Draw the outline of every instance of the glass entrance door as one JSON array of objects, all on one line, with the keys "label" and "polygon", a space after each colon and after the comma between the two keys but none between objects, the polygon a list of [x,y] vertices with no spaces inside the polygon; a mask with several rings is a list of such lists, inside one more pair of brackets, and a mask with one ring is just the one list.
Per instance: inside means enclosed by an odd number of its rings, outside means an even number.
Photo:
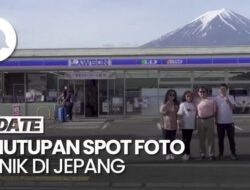
[{"label": "glass entrance door", "polygon": [[74,109],[73,107],[74,111],[76,117],[84,117],[85,115],[85,92],[84,94],[85,90],[85,81],[83,80],[75,80],[75,84],[74,88],[75,94],[75,98]]},{"label": "glass entrance door", "polygon": [[98,117],[98,80],[86,80],[85,83],[85,103],[86,101],[85,108],[85,116],[88,117]]},{"label": "glass entrance door", "polygon": [[108,92],[108,80],[99,80],[98,91],[99,91],[98,95],[99,94],[98,100],[99,98],[99,106],[97,107],[99,107],[98,111],[99,109],[99,116],[104,116],[109,114],[109,109]]},{"label": "glass entrance door", "polygon": [[109,105],[109,114],[112,115],[123,115],[124,113],[124,83],[123,79],[112,79],[108,80],[108,89]]},{"label": "glass entrance door", "polygon": [[[69,88],[74,90],[75,100],[73,110],[73,117],[77,118],[92,117],[105,117],[111,114],[123,114],[123,105],[122,92],[120,88],[118,88],[120,84],[122,85],[123,83],[112,80],[103,79],[99,80],[95,79],[91,80],[76,80],[60,79],[58,85],[59,83],[59,93],[61,93],[66,85]],[[119,112],[116,106],[117,99],[119,99]]]}]

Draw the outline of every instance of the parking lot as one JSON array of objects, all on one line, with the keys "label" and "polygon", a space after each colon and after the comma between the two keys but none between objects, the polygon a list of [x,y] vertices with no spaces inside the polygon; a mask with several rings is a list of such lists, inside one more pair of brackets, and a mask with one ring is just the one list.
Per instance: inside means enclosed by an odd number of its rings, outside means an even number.
[{"label": "parking lot", "polygon": [[[50,189],[53,185],[54,189],[126,189],[215,189],[249,189],[250,185],[249,181],[250,175],[249,171],[250,163],[250,152],[248,146],[250,143],[250,131],[248,125],[248,119],[236,119],[236,134],[237,152],[239,156],[239,161],[234,161],[230,160],[227,139],[225,142],[225,158],[222,162],[218,160],[212,161],[207,160],[199,161],[199,144],[196,131],[194,134],[191,145],[191,153],[192,157],[190,161],[185,162],[178,156],[173,161],[166,161],[164,155],[157,155],[151,156],[143,153],[138,156],[133,154],[129,155],[117,155],[125,161],[126,169],[124,173],[119,175],[113,174],[87,175],[53,176],[45,178],[44,176],[15,176],[12,178],[2,176],[1,181],[2,188],[7,189],[11,189],[17,184],[19,185],[17,189],[31,189],[35,187],[37,189]],[[29,138],[33,139],[42,138],[55,140],[58,139],[100,139],[108,140],[113,139],[162,139],[158,118],[119,118],[117,119],[92,119],[74,120],[70,122],[61,123],[57,122],[46,122],[45,134],[41,136],[17,136],[17,138]],[[100,155],[100,158],[107,158],[109,155]],[[51,157],[55,163],[58,157]],[[177,138],[181,138],[181,133],[177,133]],[[6,135],[5,138],[11,138]],[[216,153],[218,151],[216,145]]]}]

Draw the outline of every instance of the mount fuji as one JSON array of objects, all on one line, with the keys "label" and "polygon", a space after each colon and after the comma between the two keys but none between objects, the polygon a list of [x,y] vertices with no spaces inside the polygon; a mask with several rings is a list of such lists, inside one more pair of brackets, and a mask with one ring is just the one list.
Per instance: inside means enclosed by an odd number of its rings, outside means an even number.
[{"label": "mount fuji", "polygon": [[164,35],[158,39],[148,42],[140,47],[165,47],[203,46],[221,46],[250,45],[250,19],[247,18],[230,10],[224,9],[207,12],[192,21],[186,25]]}]

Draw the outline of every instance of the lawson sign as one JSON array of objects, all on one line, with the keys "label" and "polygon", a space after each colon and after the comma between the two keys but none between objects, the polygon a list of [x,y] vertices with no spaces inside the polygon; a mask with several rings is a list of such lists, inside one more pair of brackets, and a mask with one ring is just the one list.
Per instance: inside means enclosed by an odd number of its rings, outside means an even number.
[{"label": "lawson sign", "polygon": [[165,57],[161,56],[157,57],[114,57],[113,58],[107,57],[91,57],[69,58],[18,58],[8,59],[0,62],[0,69],[17,68],[23,69],[24,68],[39,68],[43,69],[50,68],[62,68],[64,69],[69,68],[73,68],[108,67],[117,67],[115,66],[124,67],[141,67],[145,66],[152,67],[173,65],[177,67],[179,66],[181,67],[187,65],[197,65],[195,66],[204,65],[212,66],[215,65],[250,65],[250,56],[227,56],[221,57],[223,56],[203,57],[192,56],[184,57]]},{"label": "lawson sign", "polygon": [[68,60],[68,66],[72,67],[77,66],[83,66],[87,67],[96,66],[110,66],[112,65],[111,60],[112,59],[106,58],[73,58]]}]

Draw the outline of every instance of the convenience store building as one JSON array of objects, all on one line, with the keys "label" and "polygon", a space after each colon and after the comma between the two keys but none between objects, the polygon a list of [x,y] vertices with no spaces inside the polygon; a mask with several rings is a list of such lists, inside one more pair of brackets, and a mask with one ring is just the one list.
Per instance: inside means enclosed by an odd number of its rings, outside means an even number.
[{"label": "convenience store building", "polygon": [[151,116],[157,116],[159,113],[159,107],[168,88],[176,89],[179,99],[185,90],[195,90],[200,86],[207,86],[212,97],[218,93],[218,85],[221,83],[227,83],[230,88],[230,94],[234,96],[237,103],[237,107],[234,111],[235,116],[248,116],[250,112],[250,47],[221,47],[217,48],[160,48],[148,49],[140,48],[66,49],[48,49],[16,50],[12,57],[0,63],[0,115],[13,115],[13,106],[19,105],[21,115],[43,115],[48,119],[54,119],[54,111],[58,96],[65,86],[74,90],[76,97],[74,108],[74,116],[80,118],[93,117],[130,116],[128,115]]}]

